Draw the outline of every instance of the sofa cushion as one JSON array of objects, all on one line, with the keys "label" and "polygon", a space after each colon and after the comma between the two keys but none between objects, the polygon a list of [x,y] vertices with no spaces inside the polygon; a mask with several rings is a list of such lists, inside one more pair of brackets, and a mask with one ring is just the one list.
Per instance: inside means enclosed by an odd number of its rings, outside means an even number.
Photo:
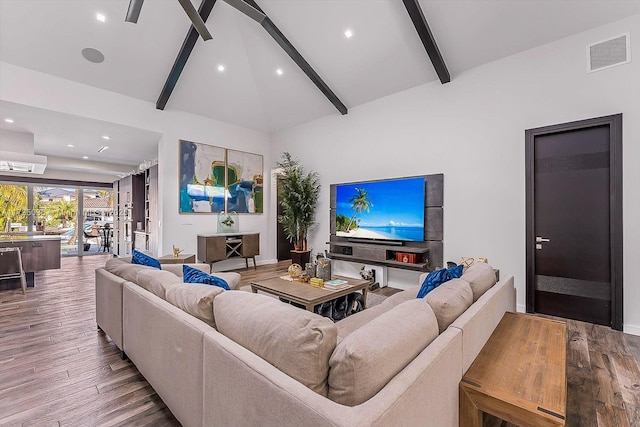
[{"label": "sofa cushion", "polygon": [[219,277],[226,281],[231,290],[238,290],[240,286],[241,276],[239,273],[231,272],[212,272],[211,274],[215,276]]},{"label": "sofa cushion", "polygon": [[[182,278],[183,272],[183,264],[162,264],[162,270],[169,271],[177,276]],[[210,274],[210,268],[209,264],[201,263],[190,263],[189,266],[202,271],[207,274]]]},{"label": "sofa cushion", "polygon": [[187,283],[198,284],[205,284],[219,287],[225,290],[230,290],[229,286],[225,280],[219,277],[205,273],[198,269],[193,268],[187,265],[183,265],[183,281]]},{"label": "sofa cushion", "polygon": [[495,285],[496,281],[496,276],[493,267],[485,263],[476,263],[467,269],[463,276],[461,278],[470,284],[473,294],[473,302],[477,301],[488,289]]},{"label": "sofa cushion", "polygon": [[468,283],[461,279],[452,279],[430,292],[426,297],[426,301],[432,308],[438,322],[439,332],[441,333],[473,303],[473,293]]},{"label": "sofa cushion", "polygon": [[380,304],[356,313],[336,322],[338,336],[338,340],[340,341],[353,332],[377,317],[393,308],[395,306],[391,305]]},{"label": "sofa cushion", "polygon": [[403,303],[380,315],[344,338],[336,348],[329,361],[329,398],[338,403],[349,406],[361,404],[376,394],[438,336],[438,325],[437,320],[430,306],[422,299],[414,299]]},{"label": "sofa cushion", "polygon": [[163,299],[166,299],[166,290],[170,287],[182,283],[182,279],[175,275],[167,271],[154,269],[153,268],[149,270],[140,271],[134,282],[144,289]]},{"label": "sofa cushion", "polygon": [[136,264],[143,265],[156,268],[161,270],[161,265],[159,261],[151,256],[137,250],[133,250],[131,261],[132,264]]},{"label": "sofa cushion", "polygon": [[110,258],[105,264],[105,270],[127,281],[136,283],[137,274],[141,271],[158,271],[155,268],[136,264],[132,264],[121,259],[115,258]]},{"label": "sofa cushion", "polygon": [[220,287],[203,284],[178,283],[166,289],[166,300],[170,303],[197,318],[215,327],[213,312],[213,299],[217,296],[225,291]]},{"label": "sofa cushion", "polygon": [[337,329],[332,321],[314,313],[291,306],[269,296],[239,291],[222,292],[214,300],[214,320],[219,332],[256,354],[283,372],[321,395],[326,396],[328,389],[327,380],[329,368],[329,358],[335,348],[337,339]]},{"label": "sofa cushion", "polygon": [[386,305],[396,306],[402,303],[416,298],[417,294],[421,287],[422,286],[415,286],[394,294],[384,300],[381,305]]}]

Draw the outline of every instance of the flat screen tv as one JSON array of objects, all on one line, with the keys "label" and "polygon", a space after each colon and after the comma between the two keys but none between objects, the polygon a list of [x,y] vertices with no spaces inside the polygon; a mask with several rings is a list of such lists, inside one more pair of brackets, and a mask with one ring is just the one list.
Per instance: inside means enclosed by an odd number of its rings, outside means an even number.
[{"label": "flat screen tv", "polygon": [[412,177],[385,180],[340,184],[336,185],[336,208],[335,212],[336,236],[360,239],[404,241],[424,241],[425,183],[424,177]]}]

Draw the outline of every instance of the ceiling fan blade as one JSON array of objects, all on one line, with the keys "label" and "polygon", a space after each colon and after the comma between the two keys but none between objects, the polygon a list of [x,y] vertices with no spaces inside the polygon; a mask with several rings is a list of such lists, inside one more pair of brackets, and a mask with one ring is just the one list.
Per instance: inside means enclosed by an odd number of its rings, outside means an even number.
[{"label": "ceiling fan blade", "polygon": [[125,22],[137,23],[139,16],[144,0],[130,0],[129,6],[125,20]]},{"label": "ceiling fan blade", "polygon": [[228,4],[249,17],[259,23],[261,23],[266,17],[266,15],[257,9],[252,6],[248,4],[243,0],[223,0]]},{"label": "ceiling fan blade", "polygon": [[193,24],[193,25],[200,35],[205,41],[212,39],[212,36],[208,30],[202,18],[197,11],[193,5],[190,0],[178,0],[181,5],[189,17]]}]

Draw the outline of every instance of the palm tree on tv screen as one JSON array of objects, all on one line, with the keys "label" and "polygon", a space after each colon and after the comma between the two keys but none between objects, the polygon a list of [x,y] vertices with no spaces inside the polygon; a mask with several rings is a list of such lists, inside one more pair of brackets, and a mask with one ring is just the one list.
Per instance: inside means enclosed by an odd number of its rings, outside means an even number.
[{"label": "palm tree on tv screen", "polygon": [[365,211],[369,212],[371,207],[373,207],[373,203],[367,199],[370,197],[366,189],[360,188],[356,188],[356,194],[348,200],[352,204],[351,208],[354,212],[346,229],[347,233],[350,229],[357,215]]}]

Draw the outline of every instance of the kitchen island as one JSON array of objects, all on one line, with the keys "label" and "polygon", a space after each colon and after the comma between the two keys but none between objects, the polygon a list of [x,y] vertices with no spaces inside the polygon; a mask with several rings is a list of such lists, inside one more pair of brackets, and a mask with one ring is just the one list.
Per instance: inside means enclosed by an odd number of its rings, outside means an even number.
[{"label": "kitchen island", "polygon": [[[34,286],[34,278],[35,272],[40,271],[60,268],[60,258],[61,240],[60,236],[40,235],[18,235],[4,234],[0,236],[0,248],[17,247],[21,247],[23,268],[25,270],[28,288]],[[0,291],[10,289],[20,289],[20,279],[9,279],[7,280],[0,280]],[[5,274],[11,271],[5,271],[9,266],[0,265],[0,274]]]}]

